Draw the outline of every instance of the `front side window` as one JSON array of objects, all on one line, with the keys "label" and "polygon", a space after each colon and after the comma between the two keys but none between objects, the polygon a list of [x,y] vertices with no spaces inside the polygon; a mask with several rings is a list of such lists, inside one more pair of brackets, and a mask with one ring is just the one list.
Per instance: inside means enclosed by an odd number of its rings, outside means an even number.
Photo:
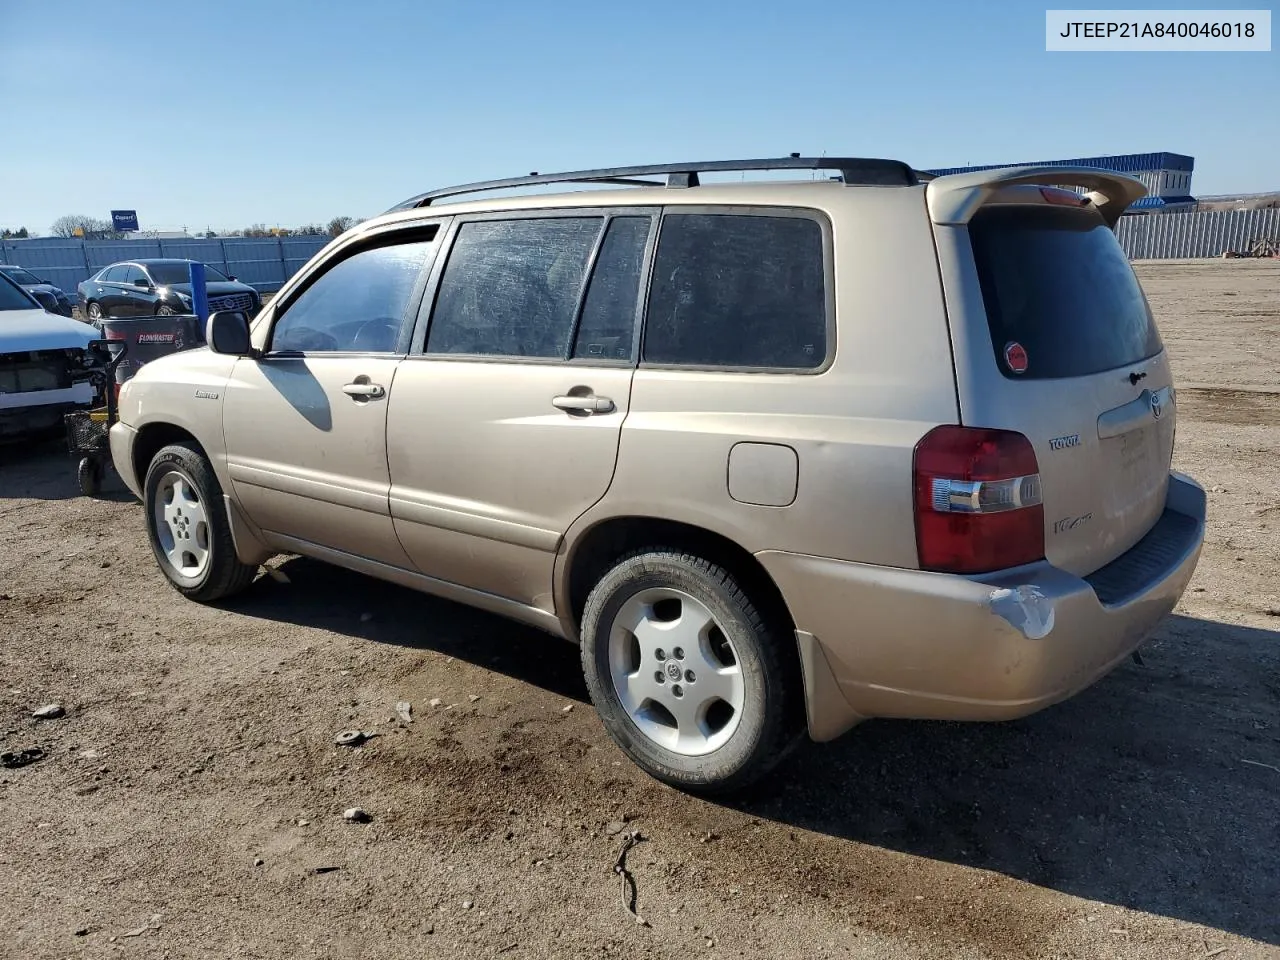
[{"label": "front side window", "polygon": [[138,280],[146,280],[146,276],[140,267],[136,266],[129,266],[122,280],[121,281],[129,285],[135,285]]},{"label": "front side window", "polygon": [[664,216],[656,256],[644,337],[643,360],[652,364],[767,369],[812,369],[823,365],[827,354],[827,306],[822,228],[816,220],[804,217],[727,214],[674,214]]},{"label": "front side window", "polygon": [[396,348],[409,300],[434,241],[425,239],[380,246],[358,252],[331,266],[286,307],[275,323],[270,348],[274,352],[391,352]]},{"label": "front side window", "polygon": [[562,217],[555,218],[466,222],[460,226],[441,280],[427,339],[427,353],[440,354],[568,359],[584,276],[604,220],[600,217]]}]

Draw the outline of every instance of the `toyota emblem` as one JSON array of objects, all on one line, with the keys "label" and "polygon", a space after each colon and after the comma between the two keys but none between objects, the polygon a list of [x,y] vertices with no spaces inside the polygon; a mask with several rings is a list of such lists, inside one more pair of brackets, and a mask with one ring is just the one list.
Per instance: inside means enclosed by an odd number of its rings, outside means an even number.
[{"label": "toyota emblem", "polygon": [[681,669],[678,663],[670,659],[666,664],[665,667],[668,677],[674,681],[678,681],[681,676]]},{"label": "toyota emblem", "polygon": [[1157,392],[1150,395],[1150,406],[1154,420],[1160,420],[1163,414],[1162,400]]}]

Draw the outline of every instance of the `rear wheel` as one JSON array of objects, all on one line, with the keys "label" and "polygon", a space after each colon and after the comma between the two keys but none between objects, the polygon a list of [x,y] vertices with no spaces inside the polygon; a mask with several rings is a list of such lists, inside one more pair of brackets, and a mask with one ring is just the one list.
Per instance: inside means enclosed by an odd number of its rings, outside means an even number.
[{"label": "rear wheel", "polygon": [[87,305],[87,315],[91,321],[101,320],[104,316],[101,306],[97,301],[89,301]]},{"label": "rear wheel", "polygon": [[157,316],[171,316],[176,315],[176,312],[170,305],[162,304],[157,307],[155,312]]},{"label": "rear wheel", "polygon": [[787,630],[763,615],[730,572],[702,557],[660,548],[623,559],[598,582],[588,598],[582,624],[582,661],[589,691],[609,734],[638,766],[661,781],[692,791],[719,792],[742,788],[768,772],[785,756],[802,731],[801,686],[793,642],[788,646]]},{"label": "rear wheel", "polygon": [[160,568],[175,589],[189,598],[201,602],[210,602],[238,593],[252,582],[257,568],[241,563],[237,557],[223,501],[223,494],[215,473],[201,450],[185,443],[163,447],[152,460],[144,483],[144,501],[149,540]]}]

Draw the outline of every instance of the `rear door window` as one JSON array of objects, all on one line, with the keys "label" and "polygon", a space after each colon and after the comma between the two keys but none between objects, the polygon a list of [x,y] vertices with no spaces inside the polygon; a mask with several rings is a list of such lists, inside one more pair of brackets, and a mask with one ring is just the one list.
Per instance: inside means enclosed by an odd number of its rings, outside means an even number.
[{"label": "rear door window", "polygon": [[574,359],[624,361],[631,360],[637,310],[647,244],[652,222],[650,217],[621,216],[611,219],[598,254],[581,311],[573,355]]},{"label": "rear door window", "polygon": [[663,219],[656,255],[644,337],[643,360],[649,364],[768,369],[812,369],[822,365],[826,359],[828,321],[822,226],[812,217],[734,214],[668,213]]},{"label": "rear door window", "polygon": [[128,269],[128,265],[117,265],[109,268],[102,277],[103,282],[108,282],[119,283],[124,282]]},{"label": "rear door window", "polygon": [[567,360],[570,354],[575,320],[586,271],[603,224],[602,217],[559,217],[555,218],[464,222],[460,227],[441,280],[427,338],[427,353]]},{"label": "rear door window", "polygon": [[[990,206],[978,211],[968,228],[984,300],[992,345],[1004,375],[1032,379],[1080,377],[1134,364],[1158,354],[1162,347],[1147,301],[1123,249],[1096,211],[1046,206]],[[1018,373],[1009,364],[1010,353],[1020,362],[1025,357],[1025,372]],[[1010,350],[1020,344],[1022,351]]]}]

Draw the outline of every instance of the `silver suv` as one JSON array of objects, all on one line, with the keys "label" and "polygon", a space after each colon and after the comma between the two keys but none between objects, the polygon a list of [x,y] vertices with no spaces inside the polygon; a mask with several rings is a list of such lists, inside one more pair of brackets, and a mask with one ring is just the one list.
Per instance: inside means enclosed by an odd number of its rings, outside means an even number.
[{"label": "silver suv", "polygon": [[[1170,470],[1176,417],[1169,365],[1143,293],[1111,229],[1144,187],[1121,174],[1071,167],[1001,169],[931,179],[896,161],[794,158],[585,171],[468,185],[418,196],[335,240],[292,279],[252,324],[243,313],[214,314],[204,348],[150,362],[123,389],[111,446],[119,473],[145,503],[147,528],[160,569],[183,595],[207,603],[244,589],[272,554],[303,554],[512,617],[579,644],[588,688],[607,730],[626,753],[652,776],[691,790],[733,790],[766,773],[803,734],[827,741],[869,717],[993,720],[1023,716],[1079,692],[1127,656],[1180,599],[1200,553],[1206,508],[1202,488]],[[555,182],[616,187],[438,203],[442,200]],[[801,170],[799,181],[701,182],[710,172]]]}]

